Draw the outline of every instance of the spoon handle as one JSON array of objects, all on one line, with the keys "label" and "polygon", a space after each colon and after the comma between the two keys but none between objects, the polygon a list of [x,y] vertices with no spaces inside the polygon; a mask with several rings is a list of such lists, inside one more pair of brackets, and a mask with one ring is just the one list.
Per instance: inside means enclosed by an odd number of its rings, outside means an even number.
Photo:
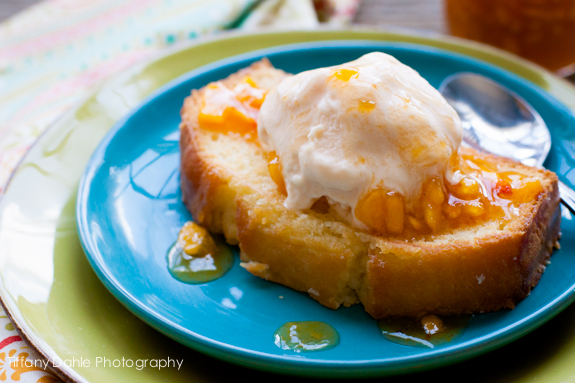
[{"label": "spoon handle", "polygon": [[559,180],[559,192],[561,200],[565,206],[569,209],[571,213],[575,214],[575,191],[563,183],[563,182]]}]

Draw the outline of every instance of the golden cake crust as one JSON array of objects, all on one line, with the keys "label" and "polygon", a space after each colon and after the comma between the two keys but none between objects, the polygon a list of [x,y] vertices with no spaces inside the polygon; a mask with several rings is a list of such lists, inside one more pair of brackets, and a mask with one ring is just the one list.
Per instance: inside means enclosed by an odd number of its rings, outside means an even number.
[{"label": "golden cake crust", "polygon": [[[487,312],[512,307],[526,297],[539,280],[560,235],[560,216],[557,177],[550,171],[528,167],[512,160],[464,149],[475,156],[496,164],[502,170],[516,170],[539,177],[544,190],[534,202],[521,205],[515,218],[504,225],[496,221],[414,241],[378,237],[359,231],[331,213],[321,214],[311,210],[300,212],[290,211],[283,206],[283,199],[269,175],[265,153],[257,142],[232,134],[220,134],[199,129],[198,117],[202,102],[202,90],[194,90],[182,107],[181,140],[181,185],[184,203],[197,222],[211,231],[224,234],[228,242],[240,245],[242,266],[254,275],[305,292],[325,306],[335,308],[362,302],[368,313],[377,319],[390,316],[417,316],[425,314],[457,314]],[[263,60],[223,80],[226,85],[234,85],[248,75],[262,88],[271,88],[288,75],[272,67],[268,60]]]}]

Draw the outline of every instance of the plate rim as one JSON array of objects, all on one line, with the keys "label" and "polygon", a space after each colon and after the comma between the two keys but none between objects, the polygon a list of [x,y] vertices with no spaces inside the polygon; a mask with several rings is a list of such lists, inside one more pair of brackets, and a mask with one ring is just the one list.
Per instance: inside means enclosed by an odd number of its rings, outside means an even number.
[{"label": "plate rim", "polygon": [[[256,50],[222,59],[200,67],[184,74],[163,85],[143,100],[126,116],[118,121],[105,136],[94,151],[81,178],[77,195],[76,215],[78,223],[78,232],[83,249],[90,264],[106,288],[129,310],[144,321],[171,338],[192,348],[217,358],[222,358],[221,354],[226,354],[231,362],[256,368],[260,365],[265,365],[265,370],[269,370],[270,364],[276,363],[276,369],[283,373],[312,376],[325,370],[349,377],[360,372],[362,376],[380,376],[400,374],[415,366],[421,371],[454,363],[491,351],[515,340],[541,326],[575,301],[575,281],[562,293],[539,309],[525,317],[496,331],[455,346],[441,348],[422,356],[417,354],[394,358],[384,358],[357,360],[305,359],[287,357],[236,346],[209,338],[169,320],[160,313],[147,307],[122,286],[106,266],[105,262],[97,255],[89,233],[86,210],[90,184],[96,171],[100,168],[99,163],[104,151],[127,122],[156,99],[173,88],[193,78],[240,63],[250,65],[246,62],[277,53],[328,48],[349,47],[367,47],[375,49],[387,47],[407,48],[428,53],[436,53],[444,57],[479,63],[492,68],[502,74],[522,83],[538,93],[563,112],[573,115],[573,111],[544,89],[514,73],[485,61],[455,52],[432,46],[393,41],[355,40],[331,40],[290,44]],[[441,357],[450,359],[442,361]],[[390,371],[390,366],[396,369]]]},{"label": "plate rim", "polygon": [[[354,26],[346,29],[340,29],[333,27],[323,27],[316,30],[305,31],[297,30],[296,31],[307,33],[312,36],[318,33],[367,33],[373,33],[368,41],[391,41],[387,34],[409,38],[422,38],[431,43],[447,43],[453,53],[458,49],[472,49],[476,54],[489,53],[495,58],[504,59],[534,71],[543,76],[547,82],[555,87],[548,92],[561,94],[562,89],[554,89],[558,87],[567,89],[568,93],[575,94],[575,89],[573,85],[536,64],[499,49],[479,43],[455,37],[439,34],[432,32],[399,27]],[[215,36],[202,36],[192,41],[157,52],[134,67],[112,76],[96,86],[87,96],[80,100],[75,105],[65,112],[42,133],[31,146],[10,175],[0,196],[0,204],[4,201],[4,195],[11,185],[22,163],[26,161],[31,151],[46,133],[53,130],[58,125],[60,121],[73,114],[100,90],[111,86],[113,82],[124,78],[128,78],[156,62],[177,53],[203,45],[208,45],[217,41],[240,37],[255,37],[286,33],[294,31],[290,29],[270,30],[253,32],[235,31],[224,31]],[[28,324],[26,320],[2,283],[0,283],[0,303],[20,335],[38,354],[52,366],[51,370],[61,379],[67,382],[88,382],[79,373],[65,365],[54,367],[53,358],[55,353],[49,345],[40,345],[42,339],[37,339],[38,335]],[[330,41],[330,38],[320,37],[317,41]],[[0,280],[4,280],[1,272]],[[568,106],[574,110],[575,106]]]}]

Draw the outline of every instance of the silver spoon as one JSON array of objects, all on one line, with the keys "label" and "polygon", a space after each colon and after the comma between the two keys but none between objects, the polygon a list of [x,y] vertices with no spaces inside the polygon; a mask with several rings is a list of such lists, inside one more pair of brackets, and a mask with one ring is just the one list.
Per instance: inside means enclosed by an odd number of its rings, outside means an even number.
[{"label": "silver spoon", "polygon": [[[551,138],[548,128],[539,114],[522,98],[510,90],[483,76],[470,73],[459,73],[448,77],[441,83],[439,91],[447,101],[458,113],[462,123],[463,131],[463,144],[479,150],[487,151],[502,156],[511,158],[530,166],[542,166],[549,152],[551,145]],[[575,192],[559,180],[559,191],[562,202],[575,214]]]}]

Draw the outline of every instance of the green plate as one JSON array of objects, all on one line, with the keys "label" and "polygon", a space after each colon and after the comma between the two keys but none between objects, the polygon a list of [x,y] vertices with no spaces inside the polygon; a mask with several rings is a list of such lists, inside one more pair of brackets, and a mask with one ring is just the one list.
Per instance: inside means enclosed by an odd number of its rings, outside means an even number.
[{"label": "green plate", "polygon": [[[185,348],[156,331],[128,312],[102,285],[90,267],[81,249],[76,232],[74,208],[78,181],[90,155],[102,137],[115,122],[139,104],[142,99],[163,84],[194,68],[233,55],[277,45],[310,41],[352,39],[397,41],[424,44],[462,53],[493,63],[522,76],[542,87],[571,107],[575,109],[575,88],[536,66],[494,49],[454,39],[426,37],[379,31],[335,31],[283,32],[250,35],[232,34],[174,51],[113,79],[98,90],[95,95],[67,114],[40,138],[15,173],[2,198],[0,206],[0,294],[5,307],[23,335],[42,356],[52,361],[57,373],[66,380],[104,382],[146,381],[152,382],[179,381],[226,381],[230,379],[287,381],[295,378],[277,376],[224,363]],[[401,377],[401,382],[433,378],[450,381],[531,382],[570,382],[575,372],[575,332],[570,328],[575,319],[575,307],[570,307],[538,330],[516,342],[492,353],[457,365],[429,372]],[[150,360],[165,360],[169,358],[183,360],[182,367],[153,368],[149,366]],[[142,369],[135,366],[114,367],[114,361],[148,360],[148,366]]]}]

